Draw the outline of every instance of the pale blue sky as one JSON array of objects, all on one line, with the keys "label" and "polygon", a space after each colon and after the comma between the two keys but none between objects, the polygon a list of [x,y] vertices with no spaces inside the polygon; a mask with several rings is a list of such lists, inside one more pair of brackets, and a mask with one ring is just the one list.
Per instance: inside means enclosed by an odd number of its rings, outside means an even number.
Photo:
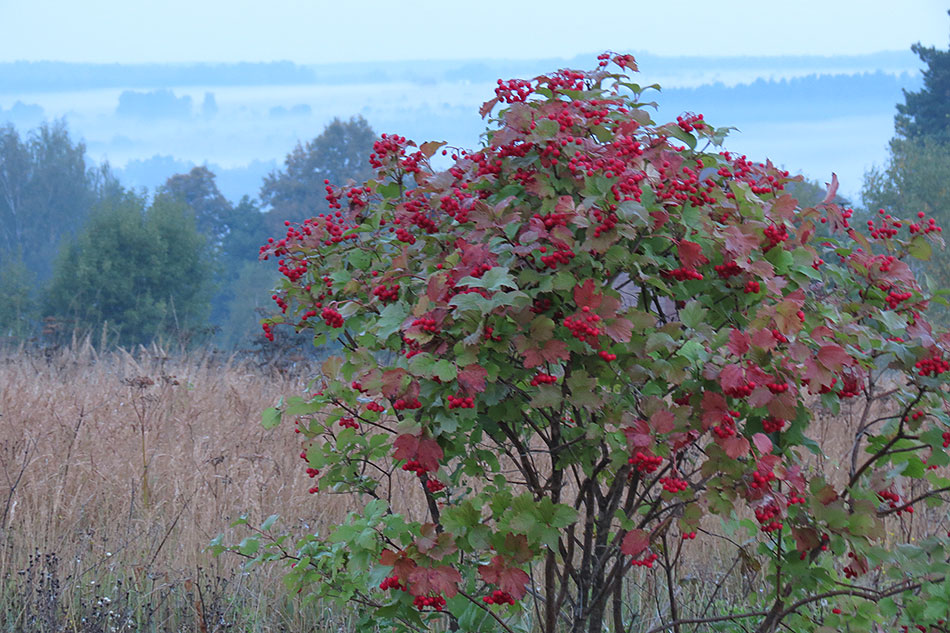
[{"label": "pale blue sky", "polygon": [[299,63],[478,58],[569,58],[577,54],[609,50],[644,50],[663,55],[710,55],[857,54],[885,50],[905,50],[916,41],[946,49],[950,32],[947,2],[934,0],[796,0],[790,3],[767,0],[593,0],[515,0],[483,2],[456,0],[335,0],[0,0],[0,62],[19,60],[110,62],[263,61],[288,59]]}]

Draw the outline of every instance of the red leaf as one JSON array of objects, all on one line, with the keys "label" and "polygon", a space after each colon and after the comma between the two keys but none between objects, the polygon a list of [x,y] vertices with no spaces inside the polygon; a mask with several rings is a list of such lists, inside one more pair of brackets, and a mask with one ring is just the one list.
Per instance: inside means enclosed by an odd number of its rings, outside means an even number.
[{"label": "red leaf", "polygon": [[553,339],[545,342],[543,348],[533,348],[525,349],[522,353],[524,360],[524,367],[531,368],[539,366],[547,362],[554,362],[558,360],[567,360],[570,356],[566,343],[559,340]]},{"label": "red leaf", "polygon": [[773,445],[769,437],[763,433],[757,433],[753,435],[753,442],[757,450],[764,455],[771,453]]},{"label": "red leaf", "polygon": [[635,557],[639,555],[649,547],[650,541],[649,533],[644,530],[639,529],[635,529],[628,532],[624,537],[620,546],[620,549],[623,554]]},{"label": "red leaf", "polygon": [[443,457],[443,451],[439,445],[434,439],[420,435],[402,434],[394,442],[395,451],[393,457],[397,460],[417,460],[424,469],[429,472],[438,471],[439,463]]},{"label": "red leaf", "polygon": [[718,425],[722,420],[723,415],[728,411],[727,403],[722,395],[718,393],[710,391],[704,391],[702,401],[702,415],[703,429],[707,430],[712,427]]},{"label": "red leaf", "polygon": [[680,261],[685,268],[695,268],[699,265],[706,264],[709,260],[703,255],[701,246],[697,243],[684,240],[681,240],[678,245],[678,253]]},{"label": "red leaf", "polygon": [[637,419],[632,426],[625,427],[622,429],[630,449],[643,448],[651,445],[653,441],[649,426],[645,420]]},{"label": "red leaf", "polygon": [[381,392],[388,398],[393,398],[399,395],[403,392],[403,380],[405,376],[408,376],[408,372],[404,369],[396,368],[384,372],[382,376],[382,381]]},{"label": "red leaf", "polygon": [[821,545],[821,539],[817,530],[813,528],[803,527],[792,527],[791,530],[796,543],[796,550],[800,552],[810,551]]},{"label": "red leaf", "polygon": [[485,386],[487,370],[479,365],[475,364],[470,364],[463,368],[458,374],[457,379],[459,384],[466,393],[473,394],[480,393],[485,391]]},{"label": "red leaf", "polygon": [[629,342],[632,334],[633,325],[629,320],[622,318],[618,318],[610,321],[605,327],[606,334],[613,340],[617,342]]},{"label": "red leaf", "polygon": [[737,459],[746,455],[750,449],[750,444],[748,440],[741,436],[731,436],[720,441],[717,436],[717,441],[729,457],[733,459]]},{"label": "red leaf", "polygon": [[650,424],[657,433],[668,433],[673,430],[675,421],[675,415],[668,410],[661,410],[654,413],[650,418]]},{"label": "red leaf", "polygon": [[414,596],[438,593],[444,593],[447,598],[453,598],[457,593],[457,586],[461,579],[460,573],[454,568],[444,565],[433,568],[416,567],[409,575],[409,591]]},{"label": "red leaf", "polygon": [[526,595],[526,586],[530,579],[529,575],[519,568],[507,566],[502,556],[494,556],[490,564],[479,566],[478,570],[481,577],[486,583],[498,586],[503,591],[509,593],[516,601]]},{"label": "red leaf", "polygon": [[755,249],[759,247],[759,239],[755,234],[745,233],[739,226],[731,225],[724,228],[726,249],[737,259],[741,258],[744,259]]},{"label": "red leaf", "polygon": [[852,359],[842,347],[838,345],[825,345],[820,348],[817,355],[819,362],[828,369],[834,371],[840,370],[843,365],[848,365],[852,364]]},{"label": "red leaf", "polygon": [[592,279],[587,279],[581,286],[575,286],[573,293],[574,300],[579,308],[589,307],[592,311],[600,306],[602,296],[596,292],[597,288]]},{"label": "red leaf", "polygon": [[410,575],[417,565],[402,549],[398,553],[387,549],[381,553],[380,561],[381,565],[392,566],[395,575],[402,581],[407,581]]},{"label": "red leaf", "polygon": [[828,187],[826,194],[821,203],[822,205],[831,203],[834,199],[836,197],[839,184],[836,174],[833,171],[832,175],[831,182],[826,184]]},{"label": "red leaf", "polygon": [[737,329],[733,329],[730,333],[729,340],[727,347],[733,355],[740,357],[744,355],[748,351],[750,339],[747,334]]},{"label": "red leaf", "polygon": [[740,366],[735,364],[729,364],[722,368],[719,376],[720,384],[724,390],[729,390],[746,385],[748,381],[746,380],[744,372]]},{"label": "red leaf", "polygon": [[754,331],[751,337],[751,344],[759,348],[770,351],[777,345],[777,341],[771,331],[764,328]]}]

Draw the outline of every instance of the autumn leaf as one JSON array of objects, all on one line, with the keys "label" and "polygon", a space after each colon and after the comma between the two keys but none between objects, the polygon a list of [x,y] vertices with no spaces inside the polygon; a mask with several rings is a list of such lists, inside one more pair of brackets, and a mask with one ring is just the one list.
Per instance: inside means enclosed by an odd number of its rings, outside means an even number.
[{"label": "autumn leaf", "polygon": [[460,573],[455,569],[445,564],[434,568],[416,567],[409,575],[409,592],[414,596],[444,593],[447,598],[453,598],[458,592],[457,586],[461,579]]},{"label": "autumn leaf", "polygon": [[748,454],[750,448],[750,444],[748,440],[741,436],[733,436],[721,439],[717,436],[716,441],[723,449],[728,456],[733,459],[737,459]]},{"label": "autumn leaf", "polygon": [[753,435],[753,443],[760,454],[766,455],[772,452],[773,445],[769,437],[763,433],[757,433]]},{"label": "autumn leaf", "polygon": [[555,362],[559,360],[567,360],[571,357],[566,343],[559,340],[553,339],[545,342],[543,348],[528,348],[523,350],[524,364],[525,368],[531,368],[539,366],[547,362]]},{"label": "autumn leaf", "polygon": [[838,345],[825,345],[820,348],[817,355],[818,361],[826,368],[832,371],[839,371],[845,365],[849,365],[853,363],[852,359],[842,347]]},{"label": "autumn leaf", "polygon": [[495,555],[490,564],[479,566],[478,571],[483,581],[489,584],[495,585],[512,596],[516,601],[526,595],[526,587],[531,578],[527,573],[516,567],[510,567],[506,565],[503,557]]},{"label": "autumn leaf", "polygon": [[724,397],[718,393],[710,391],[704,391],[701,405],[702,409],[702,417],[703,429],[707,430],[712,427],[717,425],[721,422],[723,417],[728,411],[728,407]]},{"label": "autumn leaf", "polygon": [[485,391],[487,371],[486,369],[477,364],[471,364],[466,366],[458,372],[457,380],[462,389],[469,394],[473,394],[480,393]]},{"label": "autumn leaf", "polygon": [[750,337],[743,332],[737,329],[732,329],[729,336],[729,342],[727,343],[727,347],[732,354],[739,357],[743,356],[749,349]]},{"label": "autumn leaf", "polygon": [[439,463],[443,457],[443,450],[434,439],[422,435],[402,434],[394,442],[395,451],[393,457],[397,460],[417,460],[426,471],[438,471]]},{"label": "autumn leaf", "polygon": [[745,386],[747,383],[744,372],[740,366],[736,364],[729,364],[722,368],[719,378],[721,387],[725,390],[731,390],[740,387]]},{"label": "autumn leaf", "polygon": [[650,541],[649,533],[641,529],[635,529],[629,531],[624,537],[619,548],[623,554],[635,557],[639,555],[649,547]]},{"label": "autumn leaf", "polygon": [[675,421],[675,415],[668,410],[664,409],[655,412],[650,418],[650,425],[655,432],[663,434],[669,433],[673,430]]},{"label": "autumn leaf", "polygon": [[404,550],[400,550],[398,553],[387,549],[382,552],[380,558],[380,564],[393,567],[394,574],[402,580],[407,580],[412,572],[418,565],[408,556]]},{"label": "autumn leaf", "polygon": [[587,307],[594,311],[600,306],[602,295],[596,292],[597,288],[592,279],[587,279],[581,286],[575,286],[573,293],[574,300],[578,308],[582,308]]},{"label": "autumn leaf", "polygon": [[697,243],[685,240],[681,240],[678,245],[678,255],[681,263],[685,268],[695,269],[697,266],[705,264],[709,261],[702,253],[702,247]]},{"label": "autumn leaf", "polygon": [[604,328],[606,334],[613,340],[617,342],[629,342],[633,331],[633,324],[629,320],[622,318],[618,318],[609,321]]}]

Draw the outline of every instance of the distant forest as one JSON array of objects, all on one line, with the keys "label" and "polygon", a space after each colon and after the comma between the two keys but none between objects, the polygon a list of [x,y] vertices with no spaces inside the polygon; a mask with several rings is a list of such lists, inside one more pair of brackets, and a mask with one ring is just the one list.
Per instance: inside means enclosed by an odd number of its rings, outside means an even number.
[{"label": "distant forest", "polygon": [[[0,63],[0,93],[35,92],[176,86],[208,86],[381,83],[397,81],[447,81],[463,79],[474,82],[489,81],[508,76],[529,76],[543,69],[555,67],[587,67],[597,55],[590,53],[566,59],[520,60],[431,60],[407,62],[351,63],[304,65],[287,61],[271,62],[168,64],[106,64],[20,61]],[[711,78],[721,72],[740,71],[781,74],[803,68],[819,74],[854,74],[874,68],[895,75],[918,68],[917,59],[910,51],[895,51],[856,56],[708,57],[664,57],[641,52],[634,54],[642,68],[656,75],[681,72],[685,69],[698,69]]]}]

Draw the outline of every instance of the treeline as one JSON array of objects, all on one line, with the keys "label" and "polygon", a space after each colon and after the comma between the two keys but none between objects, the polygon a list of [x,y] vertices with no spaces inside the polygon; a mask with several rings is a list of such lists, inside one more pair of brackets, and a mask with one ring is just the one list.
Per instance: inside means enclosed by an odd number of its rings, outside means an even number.
[{"label": "treeline", "polygon": [[323,179],[339,182],[366,177],[375,133],[361,116],[346,121],[334,120],[317,138],[290,151],[282,169],[270,173],[261,184],[259,200],[246,196],[235,204],[223,196],[216,185],[215,174],[203,165],[173,176],[151,193],[126,189],[107,165],[93,165],[87,158],[84,143],[72,140],[64,123],[45,124],[23,135],[10,125],[0,128],[0,338],[8,341],[55,340],[88,333],[123,346],[163,339],[188,344],[211,342],[221,347],[238,348],[251,344],[259,333],[259,309],[266,307],[276,275],[274,268],[258,262],[259,247],[271,236],[285,232],[284,221],[296,221],[327,210]]}]

